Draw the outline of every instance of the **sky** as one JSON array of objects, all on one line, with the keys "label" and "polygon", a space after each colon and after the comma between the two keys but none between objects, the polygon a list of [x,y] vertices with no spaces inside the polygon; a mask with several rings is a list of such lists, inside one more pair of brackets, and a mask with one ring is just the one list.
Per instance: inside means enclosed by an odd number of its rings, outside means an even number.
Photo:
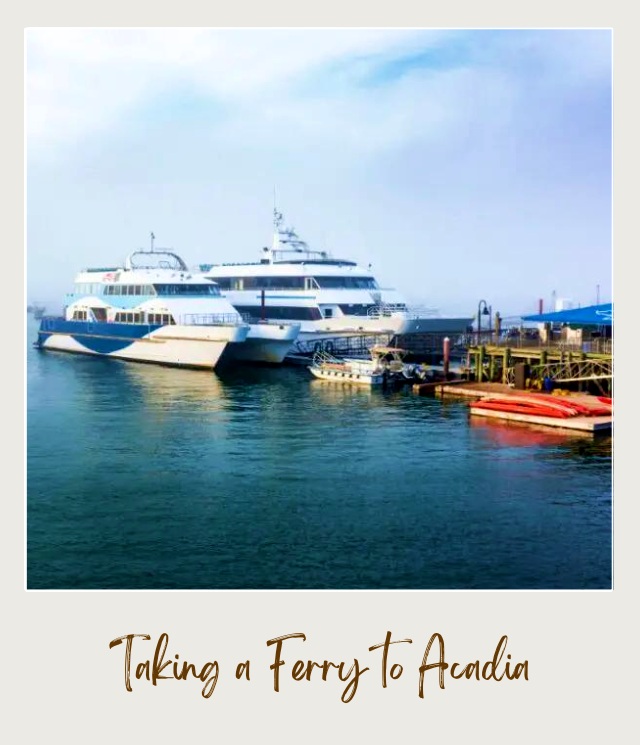
[{"label": "sky", "polygon": [[371,267],[381,286],[397,288],[410,304],[437,309],[444,315],[475,316],[481,299],[504,317],[537,312],[539,298],[549,310],[554,297],[582,305],[611,301],[612,239],[612,51],[610,30],[208,29],[35,28],[25,30],[27,301],[45,303],[49,312],[60,308],[78,270],[88,266],[115,266],[151,240],[180,254],[188,264],[258,261],[262,247],[272,242],[274,198],[286,221],[312,247]]}]

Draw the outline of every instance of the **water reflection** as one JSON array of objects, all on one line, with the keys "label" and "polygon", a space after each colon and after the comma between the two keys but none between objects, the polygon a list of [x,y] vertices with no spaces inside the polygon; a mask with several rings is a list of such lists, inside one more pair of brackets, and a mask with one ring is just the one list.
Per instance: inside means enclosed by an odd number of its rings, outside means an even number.
[{"label": "water reflection", "polygon": [[538,447],[564,445],[576,440],[582,441],[586,440],[590,441],[594,438],[591,433],[575,430],[552,429],[540,425],[518,422],[497,421],[486,418],[470,416],[469,425],[472,430],[479,433],[492,444],[502,447]]},{"label": "water reflection", "polygon": [[199,410],[209,411],[220,411],[225,409],[229,398],[229,392],[216,375],[210,371],[188,370],[151,365],[130,364],[123,368],[128,383],[140,389],[144,404],[156,409],[166,410],[179,407],[197,405]]},{"label": "water reflection", "polygon": [[309,389],[311,397],[324,404],[342,406],[347,402],[359,401],[376,404],[383,404],[385,400],[384,392],[379,388],[372,388],[368,386],[359,386],[347,384],[337,381],[329,381],[314,379],[309,381]]},{"label": "water reflection", "polygon": [[610,435],[596,434],[579,431],[558,429],[554,430],[544,426],[515,422],[502,422],[470,416],[469,425],[472,431],[480,433],[483,438],[493,446],[505,448],[514,447],[541,449],[537,456],[545,460],[570,461],[582,460],[591,462],[599,468],[611,469],[612,447],[613,441]]}]

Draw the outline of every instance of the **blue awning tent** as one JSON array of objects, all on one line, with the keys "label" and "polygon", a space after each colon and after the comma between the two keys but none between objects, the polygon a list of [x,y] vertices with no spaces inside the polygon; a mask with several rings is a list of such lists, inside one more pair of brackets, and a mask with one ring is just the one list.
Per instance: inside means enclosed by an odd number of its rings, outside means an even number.
[{"label": "blue awning tent", "polygon": [[609,303],[566,310],[535,315],[523,316],[523,320],[527,321],[543,323],[564,323],[584,326],[588,325],[607,326],[613,326],[613,304]]}]

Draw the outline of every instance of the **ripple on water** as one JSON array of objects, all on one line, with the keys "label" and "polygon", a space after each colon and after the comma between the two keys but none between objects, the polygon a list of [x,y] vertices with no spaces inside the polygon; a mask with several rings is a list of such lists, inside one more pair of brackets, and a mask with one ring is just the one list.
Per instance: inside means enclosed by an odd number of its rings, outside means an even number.
[{"label": "ripple on water", "polygon": [[390,393],[327,385],[311,379],[305,368],[257,368],[213,374],[40,352],[28,350],[27,486],[28,587],[35,588],[610,588],[611,584],[611,442],[478,426],[470,422],[465,404],[412,396],[409,390]]}]

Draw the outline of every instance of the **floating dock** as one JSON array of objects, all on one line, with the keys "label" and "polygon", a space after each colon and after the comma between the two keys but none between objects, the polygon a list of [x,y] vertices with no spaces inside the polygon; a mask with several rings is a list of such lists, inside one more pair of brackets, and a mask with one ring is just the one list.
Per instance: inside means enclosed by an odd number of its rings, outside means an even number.
[{"label": "floating dock", "polygon": [[479,399],[489,395],[506,394],[513,392],[512,387],[498,383],[482,383],[465,380],[454,380],[456,379],[413,384],[412,391],[418,395],[455,396],[465,398],[474,398]]},{"label": "floating dock", "polygon": [[[474,400],[469,400],[469,409],[472,416],[485,417],[490,419],[529,424],[590,433],[605,433],[612,431],[613,415],[580,415],[563,418],[510,411],[493,410],[474,405]],[[479,383],[463,380],[454,380],[413,385],[413,392],[419,395],[434,395],[440,397],[456,397],[466,399],[474,399],[478,401],[498,398],[508,404],[509,398],[520,399],[528,394],[499,383]],[[555,404],[573,403],[587,407],[597,407],[599,403],[598,398],[587,394],[575,394],[567,396],[546,396],[538,394],[531,398],[532,402]]]},{"label": "floating dock", "polygon": [[474,416],[479,416],[507,421],[541,425],[568,430],[576,430],[593,433],[610,432],[612,428],[612,416],[579,416],[563,419],[501,411],[495,411],[476,408],[471,403],[470,414]]}]

